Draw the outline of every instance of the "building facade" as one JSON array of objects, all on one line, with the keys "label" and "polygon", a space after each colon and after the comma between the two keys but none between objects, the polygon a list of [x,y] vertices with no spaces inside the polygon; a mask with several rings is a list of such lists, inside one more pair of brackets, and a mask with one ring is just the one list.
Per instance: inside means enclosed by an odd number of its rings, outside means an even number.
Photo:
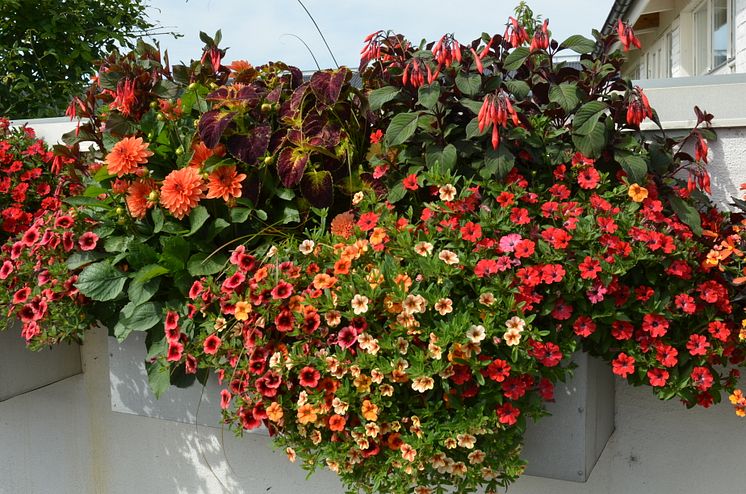
[{"label": "building facade", "polygon": [[606,33],[614,31],[619,18],[631,24],[642,44],[642,49],[630,51],[624,74],[633,79],[653,79],[746,73],[746,0],[616,0],[603,28]]}]

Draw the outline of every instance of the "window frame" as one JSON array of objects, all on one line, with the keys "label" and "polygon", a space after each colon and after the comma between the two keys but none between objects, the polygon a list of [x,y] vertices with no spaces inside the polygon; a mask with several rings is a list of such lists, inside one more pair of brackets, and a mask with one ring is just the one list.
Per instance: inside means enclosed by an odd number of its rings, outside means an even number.
[{"label": "window frame", "polygon": [[[695,5],[691,11],[692,15],[692,26],[693,32],[692,36],[693,48],[692,53],[694,58],[693,64],[695,75],[703,75],[710,74],[732,63],[735,58],[735,0],[726,0],[726,6],[727,12],[725,25],[728,30],[726,59],[721,63],[715,66],[714,39],[715,32],[714,25],[714,0],[705,0]],[[704,34],[704,40],[700,39],[701,34],[698,30],[696,20],[697,16],[704,8],[706,31]],[[704,51],[707,57],[701,65],[698,56],[701,41],[704,41],[706,48]]]}]

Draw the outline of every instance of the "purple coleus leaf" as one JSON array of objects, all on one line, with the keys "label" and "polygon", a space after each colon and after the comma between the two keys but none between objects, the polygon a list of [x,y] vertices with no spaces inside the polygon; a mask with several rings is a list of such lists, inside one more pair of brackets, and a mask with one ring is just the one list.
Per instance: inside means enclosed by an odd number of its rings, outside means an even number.
[{"label": "purple coleus leaf", "polygon": [[255,164],[261,156],[267,152],[270,140],[271,132],[271,128],[267,125],[263,125],[250,130],[248,135],[236,135],[232,136],[228,139],[227,146],[229,153],[238,160],[251,165]]},{"label": "purple coleus leaf", "polygon": [[289,188],[296,186],[301,181],[304,172],[309,160],[309,154],[301,148],[293,147],[285,147],[279,154],[277,161],[277,169],[278,175],[283,186]]},{"label": "purple coleus leaf", "polygon": [[342,68],[333,71],[331,70],[321,72],[317,72],[310,78],[310,86],[319,103],[323,106],[330,106],[335,104],[339,99],[342,88],[350,72],[348,68]]},{"label": "purple coleus leaf", "polygon": [[222,112],[219,110],[212,110],[203,114],[199,122],[199,130],[200,138],[208,148],[213,148],[217,146],[223,133],[234,117],[235,112]]},{"label": "purple coleus leaf", "polygon": [[239,100],[246,104],[250,107],[254,107],[258,105],[262,100],[262,93],[253,85],[248,85],[239,89],[236,95],[236,100]]},{"label": "purple coleus leaf", "polygon": [[300,185],[300,189],[303,196],[316,208],[322,208],[331,207],[333,200],[333,183],[332,174],[328,171],[312,171],[303,175]]}]

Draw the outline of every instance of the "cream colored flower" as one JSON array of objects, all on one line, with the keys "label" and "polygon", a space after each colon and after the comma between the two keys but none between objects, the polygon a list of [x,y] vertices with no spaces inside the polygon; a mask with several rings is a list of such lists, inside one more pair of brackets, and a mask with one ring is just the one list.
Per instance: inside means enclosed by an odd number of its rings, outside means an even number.
[{"label": "cream colored flower", "polygon": [[417,378],[413,379],[411,386],[414,390],[420,392],[418,393],[423,393],[434,388],[434,379],[428,376],[417,377]]},{"label": "cream colored flower", "polygon": [[454,463],[452,467],[452,474],[458,476],[465,476],[468,470],[467,466],[462,462],[460,461],[455,463]]},{"label": "cream colored flower", "polygon": [[330,327],[334,327],[338,325],[341,321],[341,313],[336,310],[330,310],[325,314],[325,318],[326,322]]},{"label": "cream colored flower", "polygon": [[472,325],[468,331],[466,335],[469,340],[473,343],[478,343],[486,338],[486,334],[484,326],[480,325]]},{"label": "cream colored flower", "polygon": [[456,439],[452,438],[447,438],[444,442],[444,446],[448,449],[454,449],[457,447],[457,443]]},{"label": "cream colored flower", "polygon": [[336,396],[332,402],[332,406],[334,409],[335,413],[339,415],[343,415],[346,414],[348,409],[349,405],[348,403],[341,400],[337,397]]},{"label": "cream colored flower", "polygon": [[304,255],[310,255],[313,251],[315,246],[315,242],[313,240],[307,239],[302,242],[299,247],[299,251]]},{"label": "cream colored flower", "polygon": [[453,252],[449,250],[444,250],[439,253],[439,259],[449,265],[459,264],[459,259],[457,255]]},{"label": "cream colored flower", "polygon": [[339,473],[339,465],[337,462],[327,458],[326,461],[327,466],[331,472]]},{"label": "cream colored flower", "polygon": [[376,384],[380,384],[383,380],[384,378],[384,374],[377,368],[375,368],[371,370],[371,376],[372,382]]},{"label": "cream colored flower", "polygon": [[453,311],[452,304],[452,300],[449,298],[441,298],[436,302],[435,306],[435,310],[442,316],[450,313]]},{"label": "cream colored flower", "polygon": [[474,465],[483,463],[486,458],[486,454],[483,451],[479,450],[475,450],[468,455],[469,462]]},{"label": "cream colored flower", "polygon": [[509,329],[516,329],[519,331],[523,331],[524,327],[525,329],[526,322],[518,316],[514,316],[505,323],[506,327]]},{"label": "cream colored flower", "polygon": [[514,346],[519,344],[521,339],[521,330],[516,329],[511,327],[504,335],[504,340],[508,346]]},{"label": "cream colored flower", "polygon": [[374,422],[368,422],[365,426],[365,433],[368,437],[372,437],[373,438],[377,437],[380,431],[380,426]]},{"label": "cream colored flower", "polygon": [[443,453],[439,452],[435,454],[431,458],[430,462],[432,467],[438,469],[444,467],[445,467],[446,463],[447,456]]},{"label": "cream colored flower", "polygon": [[368,311],[368,304],[369,300],[365,295],[356,294],[353,298],[351,302],[354,314],[358,315],[362,314]]},{"label": "cream colored flower", "polygon": [[421,256],[425,257],[431,255],[433,250],[433,244],[425,241],[421,241],[416,244],[414,248],[415,252]]},{"label": "cream colored flower", "polygon": [[294,449],[290,447],[287,447],[285,451],[288,458],[290,462],[295,462],[296,460],[296,453]]},{"label": "cream colored flower", "polygon": [[270,258],[277,254],[278,250],[278,248],[274,245],[270,247],[266,254],[266,258]]},{"label": "cream colored flower", "polygon": [[476,437],[470,434],[458,434],[457,439],[459,447],[462,447],[468,449],[472,449],[475,445],[476,441]]},{"label": "cream colored flower", "polygon": [[353,206],[354,205],[358,205],[364,198],[364,193],[361,191],[359,191],[354,194],[352,201]]},{"label": "cream colored flower", "polygon": [[402,337],[398,337],[396,343],[397,349],[399,353],[403,355],[407,354],[408,350],[409,344],[408,340]]},{"label": "cream colored flower", "polygon": [[428,346],[428,353],[429,357],[435,360],[440,360],[442,356],[442,348],[438,345],[434,343],[429,343]]},{"label": "cream colored flower", "polygon": [[441,200],[446,201],[454,201],[457,191],[454,186],[450,184],[446,184],[439,188],[439,196]]},{"label": "cream colored flower", "polygon": [[382,396],[391,397],[393,394],[394,390],[393,386],[392,386],[388,384],[384,384],[380,386],[379,385],[379,390]]},{"label": "cream colored flower", "polygon": [[495,303],[496,299],[493,293],[491,292],[480,294],[479,301],[482,305],[489,306],[493,305]]},{"label": "cream colored flower", "polygon": [[400,446],[400,450],[403,458],[408,461],[413,462],[418,452],[410,444],[405,443]]},{"label": "cream colored flower", "polygon": [[222,317],[217,317],[214,324],[214,329],[219,332],[225,329],[227,325],[227,323],[226,319]]}]

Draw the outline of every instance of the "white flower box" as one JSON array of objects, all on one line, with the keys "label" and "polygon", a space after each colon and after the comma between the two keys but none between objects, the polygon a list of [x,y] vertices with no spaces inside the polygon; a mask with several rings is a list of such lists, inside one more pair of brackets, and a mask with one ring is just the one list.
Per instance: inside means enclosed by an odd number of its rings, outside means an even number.
[{"label": "white flower box", "polygon": [[18,320],[14,319],[7,322],[8,328],[0,333],[0,402],[81,373],[82,369],[79,346],[74,344],[63,344],[37,352],[32,352],[26,348],[25,341],[20,335],[21,325]]}]

